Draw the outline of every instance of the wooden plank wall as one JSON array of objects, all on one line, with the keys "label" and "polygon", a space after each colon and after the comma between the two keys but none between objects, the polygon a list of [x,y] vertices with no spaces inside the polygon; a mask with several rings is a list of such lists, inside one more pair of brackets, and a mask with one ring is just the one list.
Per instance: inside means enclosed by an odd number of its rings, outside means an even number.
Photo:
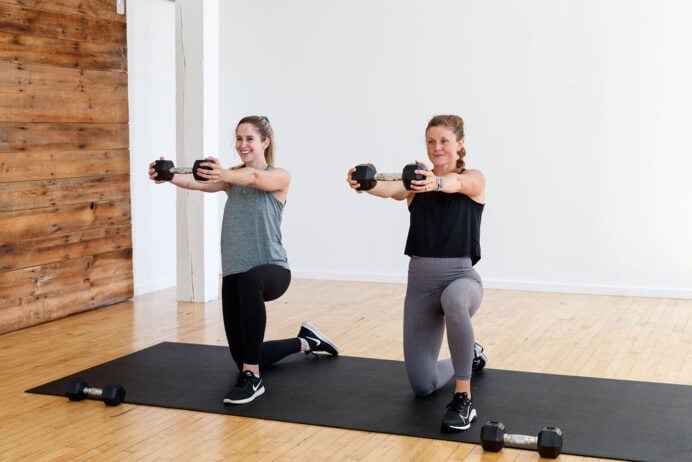
[{"label": "wooden plank wall", "polygon": [[116,0],[0,0],[0,334],[128,299],[133,296],[132,252],[130,199],[126,16],[116,14]]}]

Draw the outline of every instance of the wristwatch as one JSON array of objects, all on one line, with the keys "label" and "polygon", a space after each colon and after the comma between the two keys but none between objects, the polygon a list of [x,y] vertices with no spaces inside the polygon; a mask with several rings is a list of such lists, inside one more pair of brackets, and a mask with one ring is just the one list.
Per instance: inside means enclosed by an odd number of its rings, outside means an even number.
[{"label": "wristwatch", "polygon": [[444,181],[442,177],[438,176],[437,179],[437,185],[435,191],[439,191],[443,189],[444,185]]}]

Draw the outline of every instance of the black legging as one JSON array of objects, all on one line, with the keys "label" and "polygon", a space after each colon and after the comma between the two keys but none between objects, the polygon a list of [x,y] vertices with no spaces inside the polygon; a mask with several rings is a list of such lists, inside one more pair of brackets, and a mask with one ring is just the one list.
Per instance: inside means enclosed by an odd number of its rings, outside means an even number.
[{"label": "black legging", "polygon": [[222,306],[224,326],[231,354],[240,371],[243,363],[264,366],[272,364],[289,355],[301,351],[301,341],[296,338],[264,342],[264,337],[266,322],[266,312],[265,301],[275,300],[287,291],[291,278],[290,269],[268,264],[255,267],[244,273],[231,274],[222,278]]}]

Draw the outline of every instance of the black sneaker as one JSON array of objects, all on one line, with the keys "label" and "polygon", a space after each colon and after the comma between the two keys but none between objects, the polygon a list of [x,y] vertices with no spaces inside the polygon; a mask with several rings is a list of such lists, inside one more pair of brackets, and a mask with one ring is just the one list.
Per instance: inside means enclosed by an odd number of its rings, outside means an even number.
[{"label": "black sneaker", "polygon": [[238,380],[235,386],[222,401],[226,404],[243,404],[248,403],[260,396],[264,394],[265,390],[261,377],[257,377],[250,371],[245,371],[240,373]]},{"label": "black sneaker", "polygon": [[299,330],[298,337],[304,339],[308,343],[310,350],[305,352],[306,355],[312,353],[321,352],[325,352],[332,355],[337,356],[339,351],[335,344],[332,342],[316,328],[308,322],[304,322]]},{"label": "black sneaker", "polygon": [[477,414],[472,402],[465,393],[455,393],[453,399],[447,406],[447,410],[442,420],[441,427],[441,432],[458,432],[466,430],[470,428],[472,422],[476,420]]},{"label": "black sneaker", "polygon": [[474,345],[474,355],[472,363],[472,372],[481,372],[487,364],[488,360],[487,356],[483,352],[483,347],[475,342]]}]

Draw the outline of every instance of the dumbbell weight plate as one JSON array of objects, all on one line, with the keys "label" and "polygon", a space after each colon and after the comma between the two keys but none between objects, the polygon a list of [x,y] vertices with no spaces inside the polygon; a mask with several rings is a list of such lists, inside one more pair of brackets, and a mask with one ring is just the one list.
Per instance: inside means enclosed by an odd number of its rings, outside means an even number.
[{"label": "dumbbell weight plate", "polygon": [[65,393],[69,400],[74,401],[79,401],[83,400],[88,396],[84,393],[84,389],[88,387],[88,383],[83,380],[73,380],[68,382]]},{"label": "dumbbell weight plate", "polygon": [[375,187],[377,181],[375,178],[376,173],[376,169],[373,164],[369,163],[370,164],[360,164],[355,167],[355,171],[352,175],[352,179],[360,184],[358,190],[365,191],[369,190]]},{"label": "dumbbell weight plate", "polygon": [[402,180],[404,185],[407,190],[411,190],[411,181],[415,180],[419,181],[425,179],[425,176],[420,174],[416,174],[414,170],[427,170],[424,164],[420,163],[412,163],[405,166],[402,172]]},{"label": "dumbbell weight plate", "polygon": [[481,433],[480,438],[483,449],[490,452],[498,452],[503,448],[504,444],[505,427],[503,423],[494,421],[488,421],[481,429]]},{"label": "dumbbell weight plate", "polygon": [[556,427],[544,427],[539,433],[538,437],[537,448],[540,455],[547,458],[556,458],[560,455],[562,448],[562,431]]},{"label": "dumbbell weight plate", "polygon": [[104,387],[102,393],[101,398],[106,405],[112,406],[116,406],[123,402],[125,397],[125,390],[122,385],[118,384],[119,385],[108,385]]},{"label": "dumbbell weight plate", "polygon": [[157,175],[156,179],[162,181],[171,181],[173,177],[173,173],[169,171],[174,168],[174,163],[170,160],[156,160],[155,163],[154,170],[156,171]]},{"label": "dumbbell weight plate", "polygon": [[209,160],[203,159],[199,159],[194,162],[193,169],[193,177],[198,181],[207,181],[207,179],[202,177],[198,175],[198,170],[201,169],[208,170],[212,170],[212,167],[206,166],[201,166],[200,164],[204,162],[212,162]]}]

